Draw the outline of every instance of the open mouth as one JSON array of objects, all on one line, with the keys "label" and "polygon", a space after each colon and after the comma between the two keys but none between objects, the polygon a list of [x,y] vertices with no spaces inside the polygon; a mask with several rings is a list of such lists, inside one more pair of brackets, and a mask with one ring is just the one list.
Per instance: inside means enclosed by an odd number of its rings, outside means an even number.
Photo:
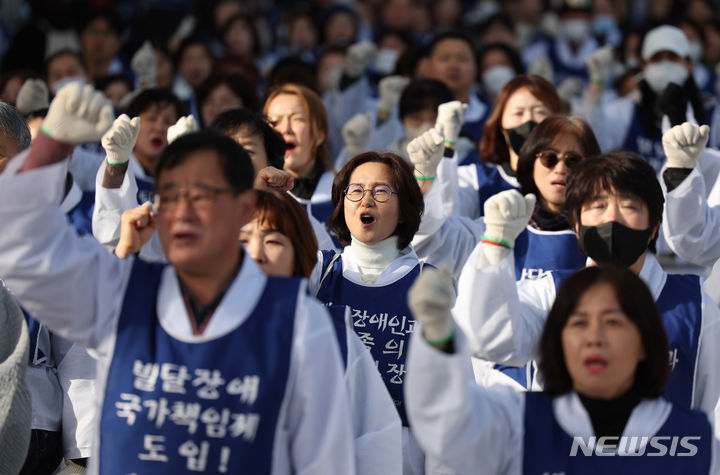
[{"label": "open mouth", "polygon": [[594,373],[598,373],[603,371],[608,365],[607,361],[603,358],[599,357],[589,357],[584,360],[584,365],[589,372]]},{"label": "open mouth", "polygon": [[176,232],[171,235],[173,240],[176,244],[189,244],[195,241],[197,237],[196,233],[188,232]]},{"label": "open mouth", "polygon": [[286,153],[291,152],[296,148],[297,144],[294,143],[289,141],[286,141]]},{"label": "open mouth", "polygon": [[552,186],[560,188],[559,187],[565,188],[566,186],[566,182],[562,180],[558,180],[556,181],[552,181],[551,184]]},{"label": "open mouth", "polygon": [[158,138],[152,138],[151,141],[152,146],[158,148],[163,146],[163,142],[162,139]]},{"label": "open mouth", "polygon": [[373,224],[375,222],[375,218],[371,215],[367,214],[364,214],[360,217],[362,224],[367,225]]}]

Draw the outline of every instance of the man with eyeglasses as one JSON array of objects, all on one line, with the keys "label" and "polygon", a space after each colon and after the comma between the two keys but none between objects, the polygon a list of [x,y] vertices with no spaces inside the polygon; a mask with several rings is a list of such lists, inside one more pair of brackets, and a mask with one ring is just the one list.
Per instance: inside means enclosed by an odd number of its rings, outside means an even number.
[{"label": "man with eyeglasses", "polygon": [[[157,178],[157,228],[170,265],[152,264],[136,258],[118,259],[93,241],[77,238],[57,209],[66,159],[74,144],[98,139],[112,124],[112,107],[90,86],[70,85],[60,91],[51,105],[37,144],[11,161],[0,179],[0,198],[5,204],[0,211],[4,228],[0,242],[0,273],[32,314],[57,333],[97,352],[101,420],[90,473],[184,473],[192,471],[267,473],[311,472],[321,469],[330,473],[354,473],[352,430],[338,349],[326,311],[305,293],[303,281],[266,277],[244,253],[238,239],[240,228],[251,218],[254,205],[251,161],[242,148],[229,138],[207,132],[185,135],[166,148],[159,162]],[[39,187],[50,191],[41,195],[33,191]]]}]

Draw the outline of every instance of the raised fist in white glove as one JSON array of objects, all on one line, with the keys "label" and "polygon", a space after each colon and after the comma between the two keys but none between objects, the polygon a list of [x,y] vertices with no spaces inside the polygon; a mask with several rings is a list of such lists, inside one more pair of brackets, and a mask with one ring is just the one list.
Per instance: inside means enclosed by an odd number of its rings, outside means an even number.
[{"label": "raised fist in white glove", "polygon": [[75,83],[71,83],[60,89],[50,105],[41,129],[45,134],[58,141],[70,144],[78,144],[98,141],[113,123],[114,115],[112,106],[103,93],[95,90],[92,86]]},{"label": "raised fist in white glove", "polygon": [[136,142],[140,128],[140,118],[136,117],[132,119],[126,114],[121,114],[113,123],[111,128],[102,136],[101,143],[106,152],[107,158],[108,165],[121,165],[127,163]]},{"label": "raised fist in white glove", "polygon": [[399,102],[402,92],[408,83],[408,79],[402,76],[395,75],[393,76],[388,76],[380,80],[378,85],[380,98],[378,105],[378,111],[387,115],[390,115],[397,106]]},{"label": "raised fist in white glove", "polygon": [[561,99],[566,103],[570,103],[571,99],[575,97],[580,97],[583,91],[583,83],[581,79],[577,77],[568,77],[560,83],[557,89],[558,94]]},{"label": "raised fist in white glove", "polygon": [[432,128],[408,143],[407,148],[408,155],[416,171],[415,175],[418,180],[426,179],[431,180],[435,178],[437,167],[443,156],[444,144],[444,136],[437,130]]},{"label": "raised fist in white glove", "polygon": [[496,265],[512,250],[515,240],[527,226],[536,204],[536,197],[532,194],[523,195],[515,189],[510,189],[496,194],[487,199],[484,204],[484,222],[486,227],[485,232],[481,239],[482,245],[482,250],[490,265]]},{"label": "raised fist in white glove", "polygon": [[167,131],[167,141],[169,145],[171,143],[179,137],[198,130],[198,127],[193,115],[188,115],[186,116],[180,117],[174,125],[169,127]]},{"label": "raised fist in white glove", "polygon": [[133,56],[131,60],[131,68],[138,77],[139,81],[139,88],[142,89],[151,88],[156,86],[156,80],[157,72],[156,59],[154,49],[149,41],[145,41]]},{"label": "raised fist in white glove", "polygon": [[32,112],[47,108],[49,104],[49,92],[46,83],[40,79],[27,79],[23,84],[18,93],[16,101],[16,109],[24,116]]},{"label": "raised fist in white glove", "polygon": [[342,128],[342,136],[345,143],[347,156],[351,158],[366,151],[371,131],[371,119],[369,114],[365,113],[359,113],[352,117]]},{"label": "raised fist in white glove", "polygon": [[361,76],[366,69],[371,60],[374,58],[377,49],[374,43],[367,41],[361,41],[350,46],[348,49],[345,60],[345,74],[350,77],[355,78]]},{"label": "raised fist in white glove", "polygon": [[450,310],[453,304],[454,293],[453,282],[448,270],[442,269],[425,268],[417,278],[408,292],[408,305],[415,319],[423,325],[423,335],[430,344],[446,344],[453,333],[453,319]]},{"label": "raised fist in white glove", "polygon": [[612,45],[605,45],[594,52],[587,58],[586,63],[591,83],[604,84],[608,84],[610,80],[613,58]]},{"label": "raised fist in white glove", "polygon": [[700,126],[696,124],[686,122],[673,127],[663,134],[662,139],[662,143],[665,154],[667,158],[667,168],[681,168],[690,169],[694,168],[700,155],[708,142],[709,132],[709,125],[704,125]]},{"label": "raised fist in white glove", "polygon": [[527,73],[537,75],[542,77],[552,83],[554,83],[554,74],[551,62],[544,54],[534,61],[529,67]]},{"label": "raised fist in white glove", "polygon": [[454,147],[461,130],[468,105],[456,100],[438,105],[438,112],[435,127],[444,137],[445,141],[452,147]]}]

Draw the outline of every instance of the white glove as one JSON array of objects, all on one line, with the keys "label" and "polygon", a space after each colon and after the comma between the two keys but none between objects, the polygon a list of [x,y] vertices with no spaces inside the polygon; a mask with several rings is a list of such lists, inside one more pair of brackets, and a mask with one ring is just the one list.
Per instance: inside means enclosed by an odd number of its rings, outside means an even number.
[{"label": "white glove", "polygon": [[131,60],[131,68],[138,77],[139,81],[139,88],[142,89],[151,88],[156,86],[156,61],[154,49],[149,41],[145,41],[133,56]]},{"label": "white glove", "polygon": [[366,151],[371,131],[371,119],[369,114],[365,113],[360,113],[352,117],[342,128],[342,136],[345,143],[347,156],[351,158]]},{"label": "white glove", "polygon": [[453,332],[453,319],[450,310],[453,304],[454,291],[452,278],[446,269],[425,268],[417,278],[408,292],[408,305],[415,319],[423,325],[423,335],[429,343],[445,344]]},{"label": "white glove", "polygon": [[380,99],[379,97],[378,109],[379,111],[388,115],[392,113],[398,105],[402,92],[408,83],[408,79],[402,76],[395,75],[393,76],[388,76],[380,80],[378,85]]},{"label": "white glove", "polygon": [[180,117],[176,123],[168,128],[167,133],[167,140],[169,144],[181,136],[198,130],[198,127],[193,115],[186,116]]},{"label": "white glove", "polygon": [[662,143],[665,154],[667,158],[667,168],[681,168],[690,169],[694,168],[700,155],[708,142],[709,132],[709,125],[704,125],[700,126],[687,122],[673,127],[663,134],[662,139]]},{"label": "white glove", "polygon": [[558,96],[568,105],[573,97],[580,97],[582,93],[584,88],[582,80],[577,77],[569,77],[564,80],[561,83],[557,88]]},{"label": "white glove", "polygon": [[554,74],[551,62],[547,57],[548,56],[543,55],[536,59],[529,67],[526,74],[532,74],[540,76],[549,81],[550,83],[554,83]]},{"label": "white glove", "polygon": [[612,45],[605,45],[594,52],[586,59],[586,64],[591,82],[601,84],[608,84],[610,80],[613,58]]},{"label": "white glove", "polygon": [[516,238],[526,227],[533,212],[536,202],[536,196],[530,193],[523,197],[518,190],[510,189],[496,194],[487,199],[484,204],[484,213],[485,233],[482,237],[482,252],[490,265],[497,265],[505,256],[511,252]]},{"label": "white glove", "polygon": [[18,93],[16,101],[16,108],[21,114],[25,116],[30,113],[42,109],[47,108],[49,104],[49,92],[46,83],[40,79],[27,79],[23,84]]},{"label": "white glove", "polygon": [[71,83],[60,89],[50,105],[41,129],[45,134],[58,141],[70,144],[78,144],[98,141],[113,123],[114,117],[113,109],[111,104],[102,92],[96,91],[92,86],[75,83]]},{"label": "white glove", "polygon": [[345,62],[345,74],[351,78],[355,78],[361,76],[376,53],[376,48],[375,44],[369,41],[361,41],[350,46],[347,52]]},{"label": "white glove", "polygon": [[111,128],[102,136],[101,143],[106,152],[107,157],[106,159],[109,165],[121,165],[127,163],[136,142],[140,128],[140,118],[136,117],[131,120],[129,116],[125,114],[121,114],[113,123]]},{"label": "white glove", "polygon": [[454,147],[459,136],[464,120],[465,115],[469,104],[463,104],[459,101],[455,100],[442,104],[438,106],[438,112],[435,127],[444,137],[445,141]]},{"label": "white glove", "polygon": [[407,148],[408,155],[416,171],[416,178],[422,179],[425,178],[431,180],[435,178],[437,167],[442,158],[444,149],[444,138],[441,132],[432,128],[408,143]]}]

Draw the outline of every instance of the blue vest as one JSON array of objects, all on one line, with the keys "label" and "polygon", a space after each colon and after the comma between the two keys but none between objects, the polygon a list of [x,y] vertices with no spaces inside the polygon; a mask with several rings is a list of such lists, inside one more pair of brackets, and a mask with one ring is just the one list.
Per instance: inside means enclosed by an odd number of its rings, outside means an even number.
[{"label": "blue vest", "polygon": [[584,62],[583,62],[582,66],[577,67],[571,66],[563,62],[560,58],[558,51],[557,41],[550,41],[547,50],[547,56],[553,68],[553,79],[555,86],[560,85],[562,81],[570,77],[578,77],[586,83],[589,78],[587,68]]},{"label": "blue vest", "polygon": [[94,191],[83,191],[81,199],[76,206],[71,209],[66,215],[69,221],[80,236],[88,235],[92,235],[92,217],[95,201],[95,195]]},{"label": "blue vest", "polygon": [[[699,277],[694,275],[668,274],[666,282],[656,303],[659,310],[668,340],[669,352],[670,377],[665,388],[664,397],[675,404],[689,409],[693,402],[692,398],[699,341],[702,325],[702,289]],[[571,272],[553,272],[556,289]]]},{"label": "blue vest", "polygon": [[588,257],[580,253],[576,235],[573,231],[549,232],[536,230],[532,228],[526,228],[518,237],[515,242],[514,251],[516,280],[533,279],[539,278],[546,273],[552,270],[567,270],[574,271],[585,266]]},{"label": "blue vest", "polygon": [[323,272],[332,264],[332,268],[322,281],[316,297],[328,306],[347,305],[351,310],[351,317],[354,329],[364,344],[368,347],[402,420],[403,426],[409,426],[405,409],[403,387],[406,370],[405,366],[407,347],[415,325],[415,321],[407,305],[407,293],[410,287],[419,274],[421,267],[420,263],[401,279],[391,284],[380,287],[369,287],[351,282],[342,276],[342,256],[333,261],[336,254],[332,251],[323,251]]},{"label": "blue vest", "polygon": [[150,197],[154,189],[154,181],[144,179],[139,177],[135,177],[138,190],[136,197],[138,204],[142,204],[146,202],[146,201],[150,201]]},{"label": "blue vest", "polygon": [[341,356],[343,363],[343,368],[347,371],[348,336],[346,331],[347,327],[346,316],[345,314],[346,310],[346,305],[334,305],[326,307],[329,312],[338,343]]},{"label": "blue vest", "polygon": [[[523,465],[523,473],[527,475],[558,474],[581,474],[585,475],[604,474],[622,475],[627,474],[709,474],[712,452],[712,430],[706,415],[699,411],[685,409],[674,405],[666,421],[647,445],[643,454],[638,448],[639,438],[619,441],[619,451],[627,455],[599,456],[597,449],[587,455],[576,445],[573,457],[573,438],[562,429],[555,417],[551,397],[544,393],[528,392],[525,397]],[[585,447],[594,447],[584,439]],[[609,453],[607,448],[599,453]]]},{"label": "blue vest", "polygon": [[149,473],[188,473],[196,471],[239,473],[270,473],[275,432],[288,378],[299,280],[269,277],[255,308],[242,324],[225,335],[206,342],[188,343],[172,337],[160,326],[156,310],[156,300],[164,266],[135,260],[118,323],[115,348],[108,374],[100,425],[99,474]]},{"label": "blue vest", "polygon": [[335,234],[336,233],[331,232],[328,226],[328,220],[334,208],[332,201],[326,201],[311,203],[309,201],[304,203],[305,208],[308,214],[310,214],[325,226],[334,244],[338,248],[342,248],[342,245]]},{"label": "blue vest", "polygon": [[659,127],[649,136],[645,131],[639,117],[639,109],[636,104],[633,108],[633,114],[628,131],[623,144],[621,150],[631,151],[639,154],[659,173],[666,160],[662,144],[662,136]]},{"label": "blue vest", "polygon": [[510,189],[517,189],[514,185],[507,182],[500,173],[498,169],[501,165],[497,165],[483,162],[476,163],[478,183],[479,204],[480,216],[484,216],[484,210],[483,206],[485,201],[492,196],[502,191]]}]

